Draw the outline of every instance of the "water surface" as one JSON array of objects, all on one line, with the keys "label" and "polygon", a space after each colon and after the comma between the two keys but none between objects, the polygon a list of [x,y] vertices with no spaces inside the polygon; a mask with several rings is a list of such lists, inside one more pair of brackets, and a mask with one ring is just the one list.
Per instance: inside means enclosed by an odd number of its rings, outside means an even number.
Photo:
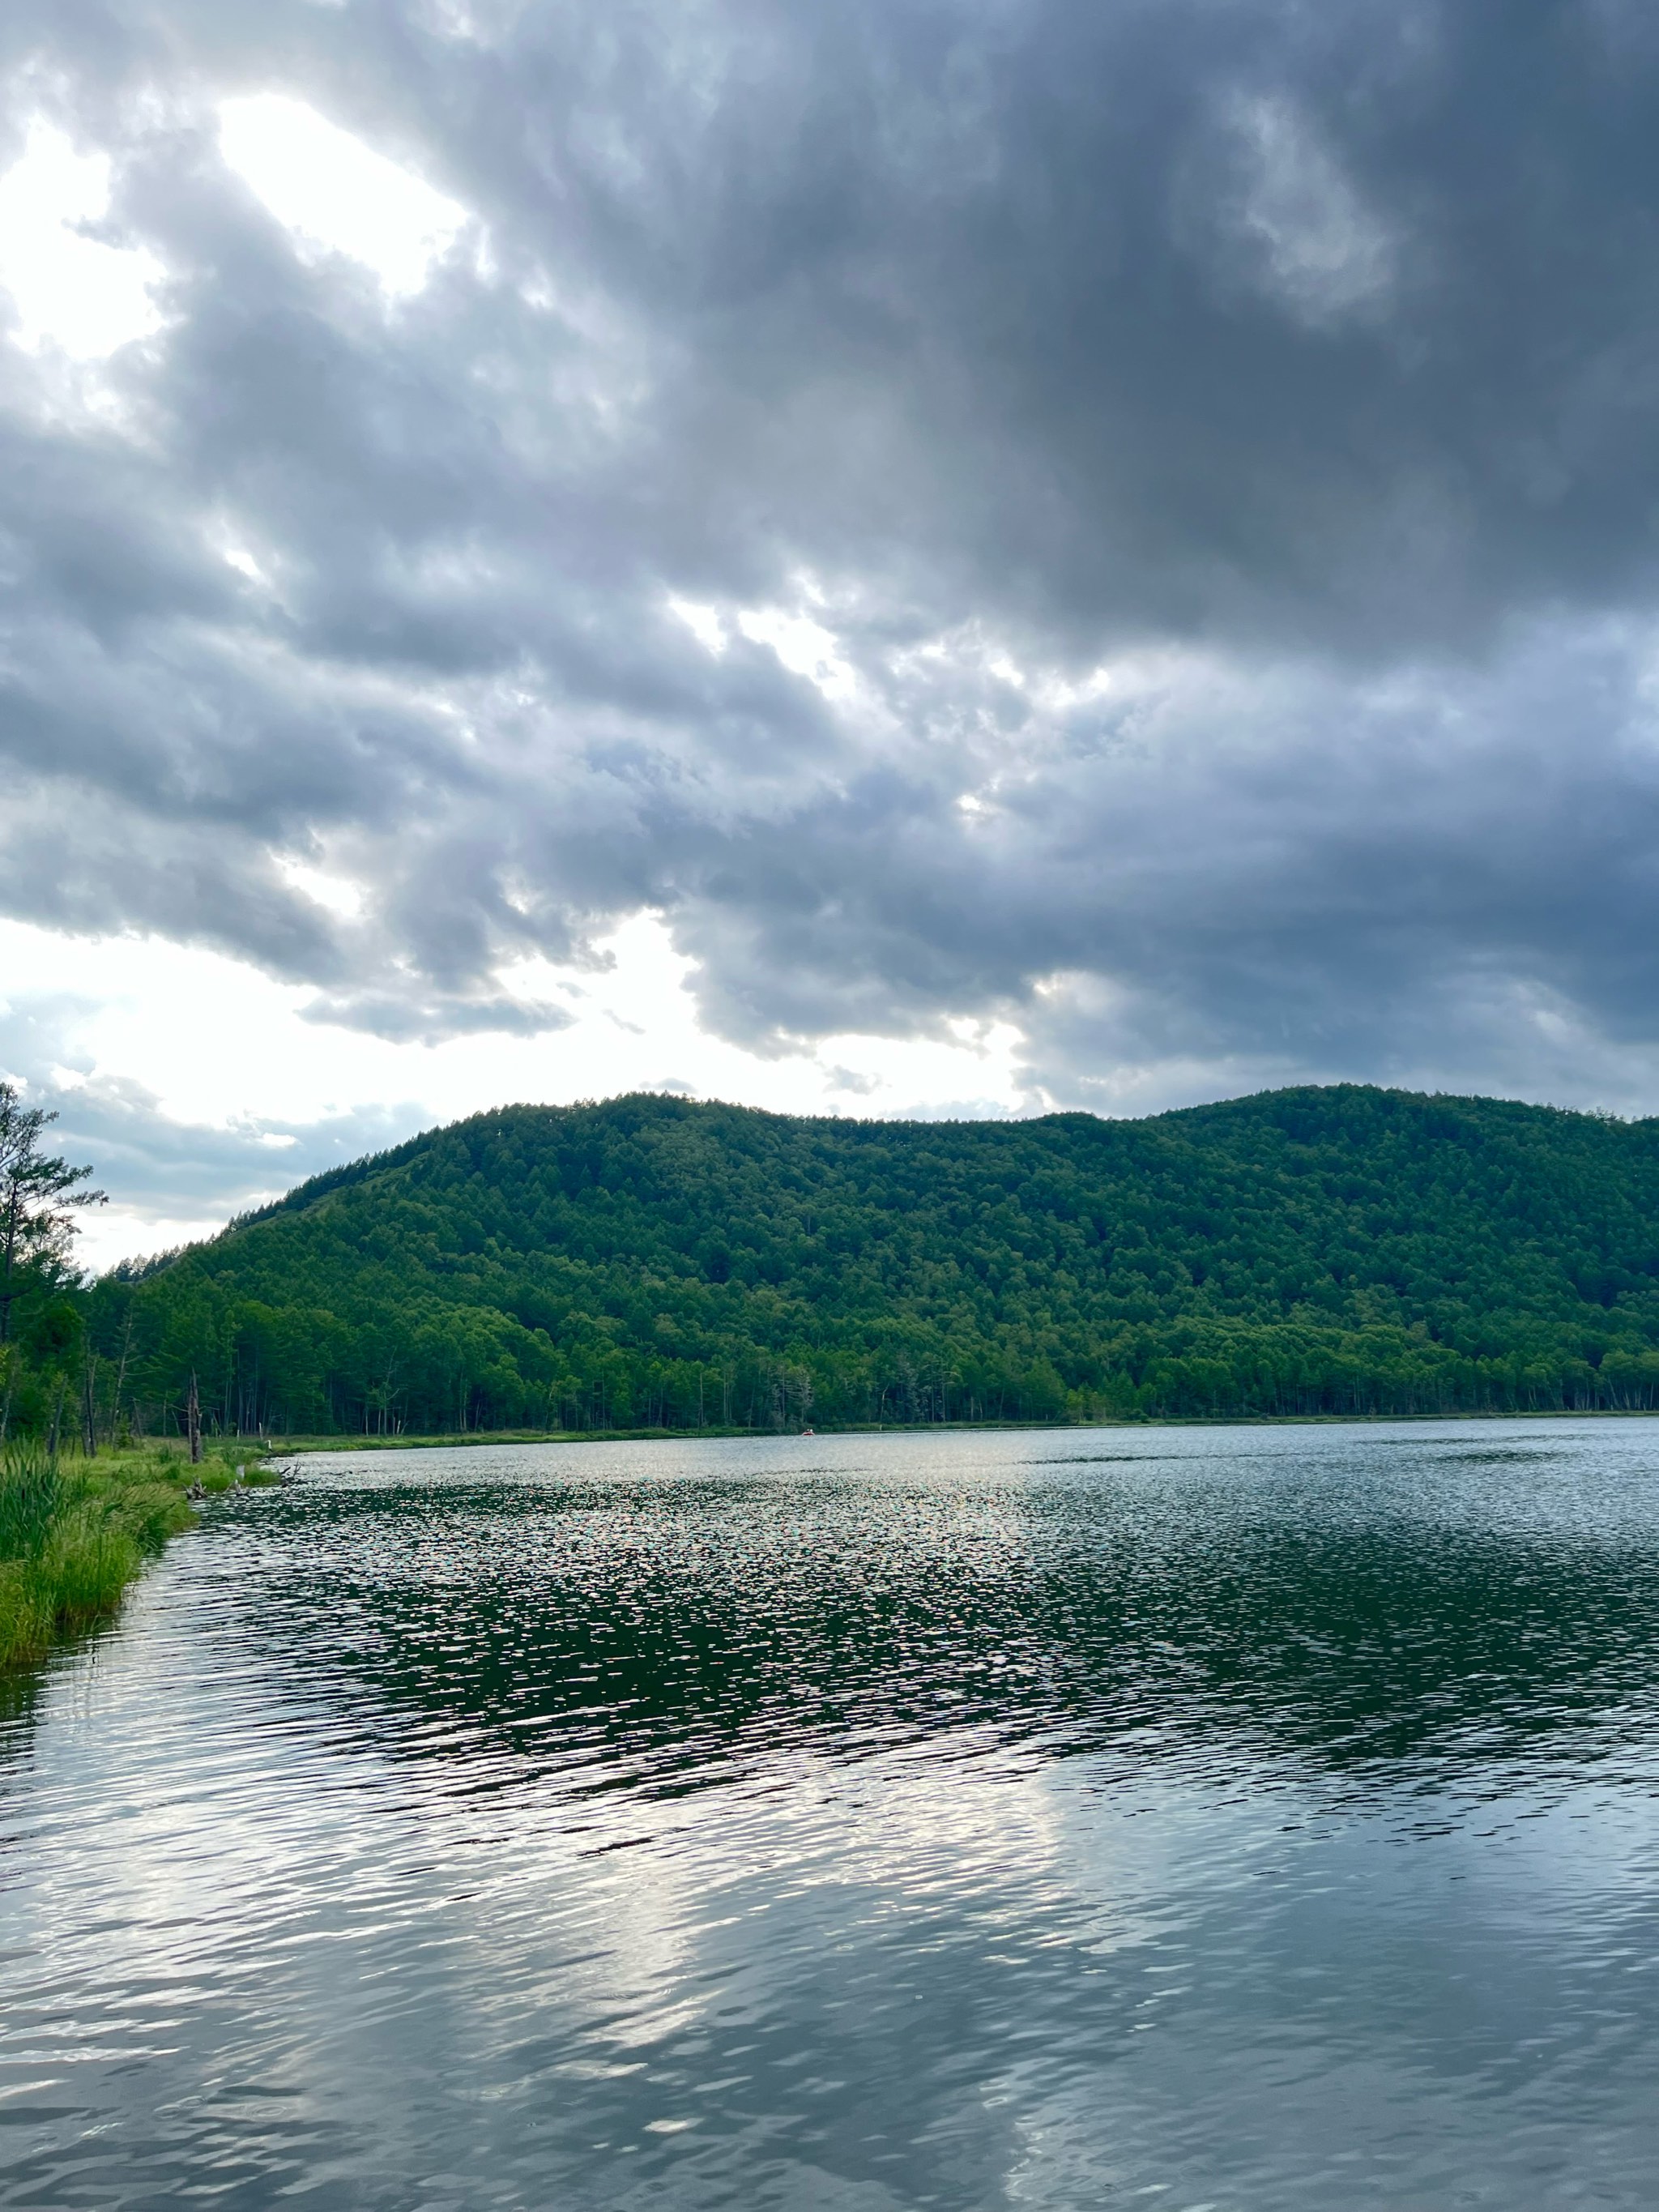
[{"label": "water surface", "polygon": [[1217,2207],[1650,2205],[1659,2153],[1659,1423],[1638,1421],[991,1434],[491,1449],[308,1460],[297,1486],[227,1498],[146,1577],[118,1626],[15,1695],[0,1729],[0,2204],[32,2207],[586,2208]]}]

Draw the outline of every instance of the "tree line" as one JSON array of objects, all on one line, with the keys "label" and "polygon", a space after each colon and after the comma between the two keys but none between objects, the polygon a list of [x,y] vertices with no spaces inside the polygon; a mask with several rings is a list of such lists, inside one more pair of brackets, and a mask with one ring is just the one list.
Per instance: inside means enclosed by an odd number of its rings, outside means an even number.
[{"label": "tree line", "polygon": [[19,1184],[17,1237],[0,1249],[6,1422],[29,1433],[184,1434],[192,1386],[209,1433],[444,1435],[514,1429],[785,1429],[815,1425],[1655,1408],[1659,1403],[1659,1126],[1516,1104],[1340,1086],[1290,1091],[1129,1122],[1068,1114],[1012,1123],[885,1123],[781,1116],[650,1095],[568,1109],[514,1108],[474,1117],[313,1181],[203,1244],[78,1283],[67,1248],[76,1208],[97,1200],[85,1172],[44,1154],[46,1120],[6,1096],[0,1138],[45,1178]]}]

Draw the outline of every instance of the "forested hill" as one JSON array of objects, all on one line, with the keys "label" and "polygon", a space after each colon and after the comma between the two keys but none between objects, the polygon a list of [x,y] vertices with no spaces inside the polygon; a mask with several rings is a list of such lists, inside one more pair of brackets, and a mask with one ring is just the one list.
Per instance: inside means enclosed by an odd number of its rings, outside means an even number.
[{"label": "forested hill", "polygon": [[91,1295],[94,1339],[147,1426],[173,1424],[192,1367],[211,1422],[295,1432],[849,1421],[1653,1405],[1659,1392],[1659,1127],[1507,1103],[1345,1087],[1285,1091],[1132,1122],[1067,1113],[1019,1122],[920,1123],[797,1118],[650,1095],[568,1109],[517,1107],[480,1115],[328,1176],[137,1279],[104,1280]]}]

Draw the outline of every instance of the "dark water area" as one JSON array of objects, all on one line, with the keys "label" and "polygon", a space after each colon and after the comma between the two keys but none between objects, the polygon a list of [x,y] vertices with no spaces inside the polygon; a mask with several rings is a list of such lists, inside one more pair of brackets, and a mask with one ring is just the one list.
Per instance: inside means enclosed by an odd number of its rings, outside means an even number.
[{"label": "dark water area", "polygon": [[1650,2205],[1659,2156],[1659,1423],[1641,1421],[1126,1432],[1073,1431],[489,1449],[310,1460],[295,1488],[228,1497],[147,1577],[113,1631],[61,1660],[0,1713],[0,2205],[26,2207],[590,2208],[1233,2208]]}]

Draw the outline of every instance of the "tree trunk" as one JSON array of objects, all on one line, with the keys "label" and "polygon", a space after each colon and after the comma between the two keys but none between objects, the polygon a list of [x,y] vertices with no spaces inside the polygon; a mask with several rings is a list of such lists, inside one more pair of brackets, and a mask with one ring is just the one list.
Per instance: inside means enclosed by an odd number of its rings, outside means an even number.
[{"label": "tree trunk", "polygon": [[196,1373],[193,1369],[191,1374],[186,1413],[189,1458],[191,1465],[199,1464],[202,1457],[202,1443],[198,1390]]},{"label": "tree trunk", "polygon": [[19,1230],[19,1208],[15,1189],[6,1209],[3,1241],[0,1244],[0,1346],[9,1344],[11,1311],[15,1295],[13,1281]]},{"label": "tree trunk", "polygon": [[115,1443],[120,1422],[120,1409],[128,1364],[133,1324],[132,1310],[129,1306],[123,1340],[120,1360],[115,1383],[110,1424],[110,1440],[112,1446]]}]

